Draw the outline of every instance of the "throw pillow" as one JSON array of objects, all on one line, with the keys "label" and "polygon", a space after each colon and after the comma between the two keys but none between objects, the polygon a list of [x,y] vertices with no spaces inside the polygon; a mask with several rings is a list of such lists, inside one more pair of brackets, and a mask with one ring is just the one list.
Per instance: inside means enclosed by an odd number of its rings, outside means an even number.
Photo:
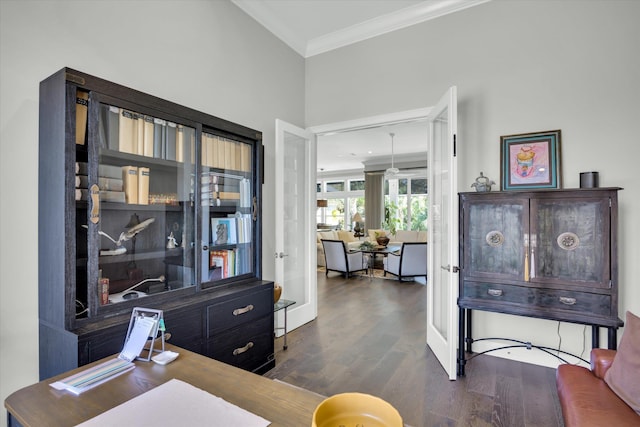
[{"label": "throw pillow", "polygon": [[347,243],[356,241],[358,240],[354,237],[353,232],[344,230],[339,230],[338,233],[338,239],[343,241]]},{"label": "throw pillow", "polygon": [[626,313],[626,323],[619,347],[611,366],[605,375],[605,381],[613,391],[635,411],[640,415],[640,318],[628,311]]}]

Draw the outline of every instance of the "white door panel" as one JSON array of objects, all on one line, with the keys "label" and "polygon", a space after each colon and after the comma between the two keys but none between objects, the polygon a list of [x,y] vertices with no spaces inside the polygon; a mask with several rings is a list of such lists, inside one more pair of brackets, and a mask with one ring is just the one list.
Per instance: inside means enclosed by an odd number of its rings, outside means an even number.
[{"label": "white door panel", "polygon": [[[315,135],[295,126],[280,120],[276,120],[275,169],[275,255],[275,281],[283,287],[282,298],[296,301],[295,305],[289,307],[287,324],[289,331],[308,322],[317,317],[317,300],[315,250],[315,180],[316,144]],[[283,313],[278,311],[278,316],[282,317]],[[278,318],[278,322],[282,325],[282,319]]]},{"label": "white door panel", "polygon": [[458,293],[458,211],[456,154],[457,112],[457,100],[456,87],[451,87],[429,114],[428,182],[429,187],[428,236],[431,256],[429,257],[427,289],[427,343],[451,379],[456,379],[457,312],[456,304]]}]

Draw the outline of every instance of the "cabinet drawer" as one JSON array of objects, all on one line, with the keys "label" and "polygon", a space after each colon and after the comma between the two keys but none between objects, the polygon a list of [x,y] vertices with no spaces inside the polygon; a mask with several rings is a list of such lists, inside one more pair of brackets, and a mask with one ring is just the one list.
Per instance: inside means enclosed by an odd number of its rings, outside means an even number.
[{"label": "cabinet drawer", "polygon": [[168,342],[191,351],[202,353],[203,319],[203,314],[202,309],[187,309],[189,310],[172,311],[164,313],[166,330],[172,335]]},{"label": "cabinet drawer", "polygon": [[[495,303],[497,309],[503,303],[520,305],[520,311],[529,309],[533,311],[548,310],[565,310],[577,313],[586,313],[605,317],[611,315],[611,295],[530,287],[500,284],[464,282],[461,299],[466,300],[470,299],[479,300],[484,303]],[[502,311],[509,312],[506,306]]]},{"label": "cabinet drawer", "polygon": [[233,330],[218,334],[213,338],[208,341],[207,355],[215,359],[243,369],[253,371],[267,362],[269,358],[273,353],[273,336],[271,315],[263,318],[241,327]]},{"label": "cabinet drawer", "polygon": [[216,304],[207,307],[207,337],[209,338],[218,332],[236,327],[264,316],[273,311],[273,288],[269,288],[234,299]]}]

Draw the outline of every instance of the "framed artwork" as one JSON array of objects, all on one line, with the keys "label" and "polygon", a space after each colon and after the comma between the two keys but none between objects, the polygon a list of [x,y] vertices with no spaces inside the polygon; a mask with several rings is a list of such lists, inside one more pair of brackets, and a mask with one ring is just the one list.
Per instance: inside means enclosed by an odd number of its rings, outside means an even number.
[{"label": "framed artwork", "polygon": [[502,190],[530,189],[561,189],[561,157],[560,153],[561,137],[561,130],[501,136],[501,184]]}]

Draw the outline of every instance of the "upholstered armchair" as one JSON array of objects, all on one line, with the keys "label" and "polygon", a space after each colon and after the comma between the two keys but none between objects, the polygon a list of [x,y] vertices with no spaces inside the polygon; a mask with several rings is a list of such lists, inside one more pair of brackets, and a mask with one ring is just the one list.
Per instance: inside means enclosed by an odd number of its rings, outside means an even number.
[{"label": "upholstered armchair", "polygon": [[396,276],[401,280],[404,278],[411,278],[424,276],[426,279],[427,273],[427,242],[406,242],[402,244],[399,254],[393,253],[389,253],[384,260],[384,276],[387,272]]},{"label": "upholstered armchair", "polygon": [[351,273],[368,269],[367,268],[367,264],[363,257],[361,252],[349,252],[344,241],[340,240],[333,240],[323,239],[321,240],[324,250],[326,274],[327,276],[329,271],[334,271],[342,273],[349,277]]}]

